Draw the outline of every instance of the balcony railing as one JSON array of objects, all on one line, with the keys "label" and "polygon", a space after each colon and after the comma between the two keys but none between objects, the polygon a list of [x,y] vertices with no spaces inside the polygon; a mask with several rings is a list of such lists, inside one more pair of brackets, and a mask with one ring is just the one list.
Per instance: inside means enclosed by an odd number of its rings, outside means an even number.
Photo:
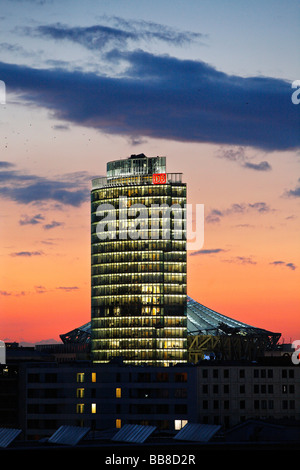
[{"label": "balcony railing", "polygon": [[[112,178],[104,177],[100,177],[92,179],[92,189],[99,189],[104,187],[108,187],[124,185],[134,185],[149,184],[153,184],[153,175],[132,175],[130,176],[120,176]],[[174,183],[181,184],[182,182],[182,173],[166,173],[166,184]]]}]

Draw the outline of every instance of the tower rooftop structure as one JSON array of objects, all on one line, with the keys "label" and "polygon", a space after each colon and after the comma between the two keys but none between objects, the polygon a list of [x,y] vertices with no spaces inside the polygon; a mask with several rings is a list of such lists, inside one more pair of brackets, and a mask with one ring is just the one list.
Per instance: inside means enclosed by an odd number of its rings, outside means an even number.
[{"label": "tower rooftop structure", "polygon": [[[136,155],[134,154],[126,159],[115,160],[107,163],[107,175],[93,178],[92,183],[92,190],[99,189],[105,187],[114,187],[120,185],[127,185],[154,184],[153,174],[164,178],[166,184],[178,183],[178,184],[182,183],[182,173],[166,173],[166,156],[147,157],[143,153]],[[160,184],[158,178],[156,184]]]}]

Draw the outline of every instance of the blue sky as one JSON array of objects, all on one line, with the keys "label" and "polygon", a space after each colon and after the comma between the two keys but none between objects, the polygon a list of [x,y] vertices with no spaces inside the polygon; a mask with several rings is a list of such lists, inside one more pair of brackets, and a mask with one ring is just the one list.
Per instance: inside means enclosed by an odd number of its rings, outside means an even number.
[{"label": "blue sky", "polygon": [[299,40],[299,3],[294,0],[285,3],[279,0],[270,0],[236,1],[225,0],[154,1],[150,3],[146,1],[91,1],[65,0],[61,2],[57,1],[3,0],[1,4],[2,41],[20,46],[28,44],[27,54],[34,51],[43,51],[44,47],[52,58],[66,57],[67,47],[62,51],[54,45],[30,38],[21,33],[22,29],[52,24],[61,23],[67,26],[82,27],[100,23],[110,25],[112,17],[118,17],[131,22],[131,20],[152,22],[181,31],[188,31],[203,35],[202,41],[185,48],[181,48],[157,44],[149,44],[152,51],[162,51],[178,57],[203,61],[226,73],[244,76],[261,74],[274,77],[294,80],[299,69],[296,47]]},{"label": "blue sky", "polygon": [[297,42],[297,12],[290,1],[288,8],[278,2],[165,2],[149,4],[145,2],[88,2],[64,1],[58,10],[56,1],[12,1],[4,4],[2,54],[3,60],[0,71],[9,92],[17,93],[30,104],[48,109],[59,120],[79,124],[112,134],[132,136],[135,140],[142,136],[192,142],[208,142],[256,147],[268,150],[298,148],[299,110],[290,104],[291,82],[296,78],[297,66],[292,45]]}]

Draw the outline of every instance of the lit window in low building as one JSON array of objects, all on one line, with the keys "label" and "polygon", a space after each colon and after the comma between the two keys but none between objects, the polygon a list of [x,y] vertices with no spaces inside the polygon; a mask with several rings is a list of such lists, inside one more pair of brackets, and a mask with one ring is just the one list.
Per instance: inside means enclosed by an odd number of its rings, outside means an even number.
[{"label": "lit window in low building", "polygon": [[116,428],[119,429],[121,428],[121,419],[116,419]]},{"label": "lit window in low building", "polygon": [[81,383],[84,382],[84,373],[77,373],[77,382]]},{"label": "lit window in low building", "polygon": [[121,388],[116,388],[116,398],[121,398]]},{"label": "lit window in low building", "polygon": [[175,430],[179,430],[183,428],[188,422],[188,420],[182,420],[178,419],[174,421],[174,424]]},{"label": "lit window in low building", "polygon": [[77,404],[76,407],[76,411],[79,415],[80,414],[84,413],[84,404]]},{"label": "lit window in low building", "polygon": [[76,394],[77,398],[83,398],[84,396],[84,388],[77,388]]}]

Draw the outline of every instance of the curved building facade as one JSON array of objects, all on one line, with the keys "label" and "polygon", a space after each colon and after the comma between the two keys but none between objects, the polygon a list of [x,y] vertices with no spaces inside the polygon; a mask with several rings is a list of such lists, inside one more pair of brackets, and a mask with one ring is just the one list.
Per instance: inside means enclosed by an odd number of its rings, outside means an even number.
[{"label": "curved building facade", "polygon": [[185,213],[186,197],[186,186],[180,173],[166,173],[165,157],[148,158],[143,153],[123,160],[116,160],[107,164],[107,177],[93,179],[91,195],[91,242],[92,246],[91,259],[92,294],[91,337],[92,360],[99,363],[106,362],[115,357],[122,357],[123,361],[132,364],[166,365],[187,361],[187,322]]}]

